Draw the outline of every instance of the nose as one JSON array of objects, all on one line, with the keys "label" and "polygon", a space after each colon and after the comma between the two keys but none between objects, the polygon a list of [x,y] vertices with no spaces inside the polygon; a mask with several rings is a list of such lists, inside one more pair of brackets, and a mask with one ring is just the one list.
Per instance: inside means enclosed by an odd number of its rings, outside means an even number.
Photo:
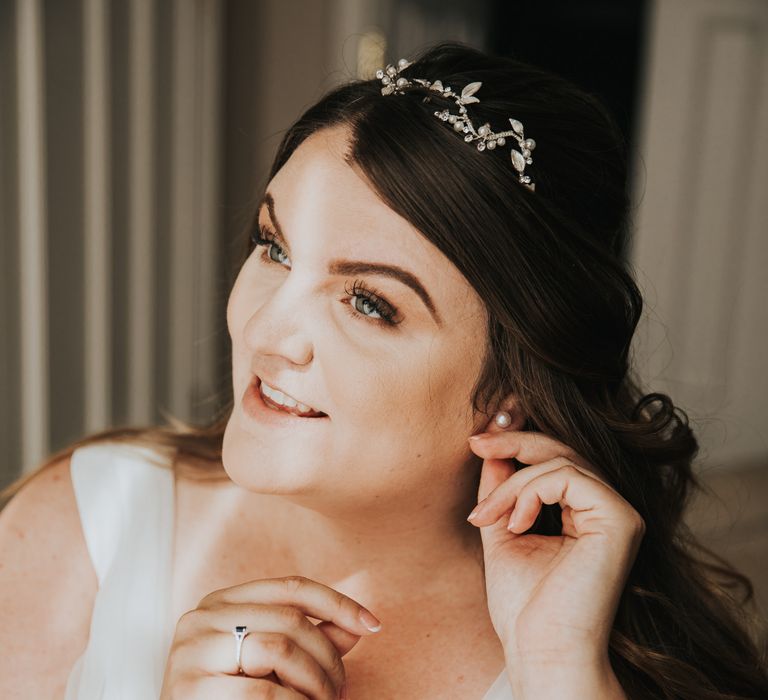
[{"label": "nose", "polygon": [[244,330],[244,341],[246,346],[253,355],[266,356],[280,356],[297,365],[305,365],[312,361],[313,353],[313,346],[308,334],[309,328],[308,321],[314,314],[311,292],[297,284],[293,284],[290,277],[271,292],[269,297],[249,319]]}]

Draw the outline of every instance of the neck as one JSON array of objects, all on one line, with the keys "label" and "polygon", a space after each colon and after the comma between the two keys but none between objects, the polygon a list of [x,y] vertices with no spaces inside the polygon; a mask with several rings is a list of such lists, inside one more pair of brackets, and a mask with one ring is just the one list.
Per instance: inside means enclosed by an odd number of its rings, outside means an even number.
[{"label": "neck", "polygon": [[[449,508],[444,507],[445,495],[437,489],[430,494],[398,498],[396,511],[377,501],[353,504],[348,501],[322,504],[305,496],[254,493],[232,484],[228,489],[226,506],[231,518],[227,518],[244,538],[250,533],[264,533],[257,546],[276,576],[298,574],[332,587],[371,608],[401,608],[405,604],[454,596],[458,589],[465,598],[470,590],[484,598],[482,545],[479,530],[465,520],[476,499],[462,499]],[[462,494],[471,493],[471,487],[460,490]]]}]

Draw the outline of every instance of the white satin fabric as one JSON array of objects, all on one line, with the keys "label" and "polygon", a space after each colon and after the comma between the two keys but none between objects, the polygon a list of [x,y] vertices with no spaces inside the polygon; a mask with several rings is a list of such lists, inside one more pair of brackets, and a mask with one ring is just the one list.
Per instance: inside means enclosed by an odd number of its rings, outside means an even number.
[{"label": "white satin fabric", "polygon": [[[166,662],[176,623],[170,616],[170,601],[173,545],[174,479],[167,458],[146,447],[110,443],[87,445],[74,450],[71,461],[71,475],[86,544],[98,578],[99,587],[93,611],[88,646],[70,671],[64,700],[150,700],[159,698]],[[481,700],[514,700],[506,672],[502,671]]]},{"label": "white satin fabric", "polygon": [[176,624],[169,618],[174,499],[173,472],[153,463],[149,459],[156,454],[147,448],[114,443],[87,445],[77,449],[71,458],[71,474],[83,531],[99,584],[92,616],[88,646],[71,670],[64,700],[148,700],[159,697],[166,659]]}]

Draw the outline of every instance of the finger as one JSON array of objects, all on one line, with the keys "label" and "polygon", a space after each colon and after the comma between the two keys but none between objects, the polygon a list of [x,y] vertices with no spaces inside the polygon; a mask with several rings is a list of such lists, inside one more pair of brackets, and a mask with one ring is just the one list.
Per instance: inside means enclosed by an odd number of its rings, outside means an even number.
[{"label": "finger", "polygon": [[571,466],[586,478],[592,479],[615,493],[611,487],[590,472],[574,465],[565,457],[557,457],[540,464],[531,465],[517,471],[504,481],[498,484],[474,510],[468,519],[472,524],[482,527],[496,522],[500,517],[515,507],[518,495],[525,485],[542,474]]},{"label": "finger", "polygon": [[[337,698],[343,681],[335,681],[310,653],[288,635],[279,632],[265,631],[253,631],[249,630],[242,643],[240,665],[245,675],[254,678],[264,677],[274,673],[282,684],[287,684],[311,698],[324,700]],[[210,630],[181,641],[176,650],[176,655],[183,655],[185,668],[192,669],[221,677],[226,676],[236,677],[240,674],[236,661],[236,648],[234,638],[231,634]]]},{"label": "finger", "polygon": [[509,479],[515,472],[515,468],[511,461],[502,459],[494,459],[491,458],[483,460],[478,490],[478,503],[487,498],[491,492]]},{"label": "finger", "polygon": [[[351,598],[324,584],[302,576],[288,576],[279,578],[262,579],[215,591],[204,597],[198,604],[198,608],[225,603],[233,604],[242,603],[257,603],[295,606],[305,613],[317,619],[330,621],[353,634],[360,635],[378,631],[375,626],[378,622],[371,612]],[[374,628],[369,627],[362,615],[369,615]]]},{"label": "finger", "polygon": [[589,462],[569,446],[541,432],[525,431],[502,431],[504,432],[485,433],[469,439],[470,447],[477,455],[486,458],[498,458],[515,459],[522,463],[529,465],[540,463],[559,457],[565,457],[568,461],[610,485],[610,481],[604,471]]},{"label": "finger", "polygon": [[[243,650],[252,633],[276,633],[287,637],[311,655],[339,688],[345,681],[345,671],[339,652],[328,637],[297,608],[292,606],[257,604],[223,604],[219,606],[196,611],[198,619],[195,630],[191,630],[184,636],[197,639],[205,636],[213,646],[204,649],[202,643],[198,643],[196,657],[186,661],[193,665],[198,664],[212,672],[237,674],[233,629],[238,625],[246,625],[248,632],[243,642]],[[339,630],[348,635],[347,631]]]},{"label": "finger", "polygon": [[[515,472],[515,466],[508,460],[491,458],[483,460],[477,498],[478,502],[482,501],[494,488],[507,479]],[[497,433],[507,430],[496,423],[495,419],[491,419],[486,426],[486,433]]]},{"label": "finger", "polygon": [[341,657],[348,653],[361,638],[360,636],[350,633],[331,622],[326,621],[322,621],[315,625],[330,641],[334,646]]},{"label": "finger", "polygon": [[472,436],[469,440],[470,447],[477,455],[486,458],[514,458],[525,464],[531,464],[540,463],[561,456],[566,457],[575,463],[586,467],[587,463],[570,447],[552,437],[540,432],[532,431],[524,431],[504,430]]},{"label": "finger", "polygon": [[517,494],[517,501],[510,519],[510,532],[521,533],[532,526],[543,504],[559,504],[570,509],[570,517],[578,537],[592,533],[604,533],[608,522],[621,523],[628,512],[628,503],[617,493],[598,480],[590,477],[571,464],[539,475],[521,486]]},{"label": "finger", "polygon": [[334,681],[312,655],[290,637],[281,633],[271,632],[257,632],[247,635],[243,641],[241,660],[241,667],[245,675],[253,677],[260,677],[274,671],[283,685],[287,685],[303,693],[314,700],[337,700],[343,682]]},{"label": "finger", "polygon": [[178,696],[187,700],[209,700],[213,698],[227,698],[231,700],[248,700],[259,697],[268,697],[277,700],[308,700],[306,695],[292,688],[282,686],[278,682],[260,678],[253,678],[246,676],[195,676],[186,681],[182,681],[175,689]]}]

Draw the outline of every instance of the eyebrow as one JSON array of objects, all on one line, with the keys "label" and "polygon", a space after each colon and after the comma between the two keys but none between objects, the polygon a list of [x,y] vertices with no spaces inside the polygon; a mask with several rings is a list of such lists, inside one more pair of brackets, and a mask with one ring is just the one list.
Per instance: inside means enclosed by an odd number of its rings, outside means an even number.
[{"label": "eyebrow", "polygon": [[[429,311],[438,326],[443,327],[443,321],[429,294],[416,276],[410,272],[398,266],[389,264],[341,259],[330,260],[327,273],[334,275],[348,275],[363,274],[385,276],[399,281],[413,290],[421,299]],[[264,204],[266,204],[270,218],[276,232],[276,238],[287,247],[287,242],[275,212],[274,198],[268,191],[259,205],[257,212],[261,211]]]}]

